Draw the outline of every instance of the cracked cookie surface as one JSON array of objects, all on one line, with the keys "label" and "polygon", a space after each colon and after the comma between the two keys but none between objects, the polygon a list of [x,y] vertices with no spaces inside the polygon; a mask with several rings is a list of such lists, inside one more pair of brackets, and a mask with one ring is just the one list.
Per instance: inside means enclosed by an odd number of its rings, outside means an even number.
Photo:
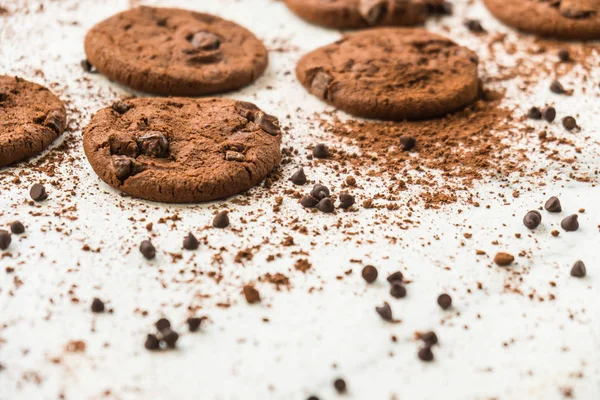
[{"label": "cracked cookie surface", "polygon": [[312,94],[346,112],[356,116],[386,120],[415,120],[439,117],[462,108],[476,100],[478,94],[477,57],[474,52],[443,37],[418,28],[376,28],[349,35],[334,43],[318,49],[304,56],[297,65],[296,72],[298,79]]},{"label": "cracked cookie surface", "polygon": [[115,15],[99,23],[88,32],[85,39],[85,49],[89,62],[110,79],[137,90],[163,95],[195,96],[234,90],[250,84],[262,75],[268,65],[268,53],[262,42],[249,31],[234,23],[212,15],[179,9],[157,8],[142,6]]},{"label": "cracked cookie surface", "polygon": [[28,158],[37,155],[55,140],[64,130],[66,126],[66,112],[63,102],[45,87],[14,76],[0,76],[0,167],[8,165]]},{"label": "cracked cookie surface", "polygon": [[96,174],[109,185],[135,197],[156,201],[174,203],[187,203],[209,201],[231,196],[249,189],[261,182],[280,162],[281,132],[277,118],[267,114],[251,103],[219,98],[192,99],[186,98],[139,98],[117,102],[95,114],[84,131],[83,140],[85,153]]},{"label": "cracked cookie surface", "polygon": [[600,39],[600,0],[484,0],[485,4],[492,14],[504,23],[520,30],[542,36],[562,39],[585,40],[591,40]]}]

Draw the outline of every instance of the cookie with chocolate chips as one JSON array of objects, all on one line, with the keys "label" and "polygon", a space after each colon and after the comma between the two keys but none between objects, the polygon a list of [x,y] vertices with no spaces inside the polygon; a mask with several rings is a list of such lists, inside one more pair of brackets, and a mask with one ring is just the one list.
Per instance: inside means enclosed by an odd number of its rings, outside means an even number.
[{"label": "cookie with chocolate chips", "polygon": [[303,19],[313,24],[336,29],[352,29],[365,28],[371,26],[412,26],[421,24],[427,19],[429,8],[429,3],[442,3],[438,0],[316,0],[283,0],[289,9]]},{"label": "cookie with chocolate chips", "polygon": [[600,39],[600,0],[484,0],[485,4],[492,14],[504,23],[514,28],[541,36],[561,39],[582,40],[593,40]]},{"label": "cookie with chocolate chips", "polygon": [[28,158],[37,155],[55,140],[64,130],[66,126],[66,112],[63,102],[46,88],[42,86],[14,76],[0,76],[0,167],[8,165]]},{"label": "cookie with chocolate chips", "polygon": [[299,81],[315,96],[350,114],[361,117],[388,120],[415,120],[440,117],[469,105],[477,99],[479,90],[477,70],[478,58],[474,52],[443,37],[418,28],[375,28],[350,35],[332,44],[320,48],[304,56],[297,65],[296,72]]},{"label": "cookie with chocolate chips", "polygon": [[246,29],[234,23],[212,15],[179,9],[157,8],[143,6],[120,13],[99,23],[88,32],[85,41],[85,49],[89,62],[99,71],[110,79],[137,90],[164,95],[196,96],[238,89],[251,83],[260,77],[268,65],[268,53],[262,42]]},{"label": "cookie with chocolate chips", "polygon": [[118,102],[96,113],[84,131],[83,140],[85,153],[92,167],[101,179],[111,186],[133,196],[149,200],[172,203],[187,203],[208,201],[228,197],[249,189],[261,182],[281,161],[280,146],[282,136],[277,118],[267,114],[251,103],[219,98],[192,99],[188,98],[139,98]]}]

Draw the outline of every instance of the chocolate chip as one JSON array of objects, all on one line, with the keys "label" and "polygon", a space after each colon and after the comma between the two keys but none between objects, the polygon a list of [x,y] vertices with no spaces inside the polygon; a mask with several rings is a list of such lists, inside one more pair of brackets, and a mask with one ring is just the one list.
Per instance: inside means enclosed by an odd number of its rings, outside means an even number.
[{"label": "chocolate chip", "polygon": [[564,230],[568,232],[577,231],[579,228],[578,216],[577,214],[573,214],[573,215],[568,216],[561,221],[561,226]]},{"label": "chocolate chip", "polygon": [[21,234],[25,232],[25,228],[23,224],[19,221],[15,221],[11,223],[10,228],[11,232],[15,234]]},{"label": "chocolate chip", "polygon": [[162,132],[156,131],[151,131],[138,138],[137,142],[141,153],[153,157],[160,158],[164,158],[168,156],[169,150],[169,143],[166,136]]},{"label": "chocolate chip", "polygon": [[105,308],[105,305],[103,301],[98,298],[94,298],[91,304],[91,311],[95,313],[100,313],[104,312]]},{"label": "chocolate chip", "polygon": [[190,233],[184,238],[183,243],[183,248],[187,250],[196,250],[199,246],[199,242],[195,236],[191,233]]},{"label": "chocolate chip", "polygon": [[548,122],[552,122],[555,120],[556,116],[556,112],[555,108],[551,107],[546,107],[542,112],[542,118]]},{"label": "chocolate chip", "polygon": [[191,37],[190,42],[194,47],[204,50],[215,50],[219,48],[221,43],[220,38],[214,34],[204,31],[202,31],[195,34]]},{"label": "chocolate chip", "polygon": [[563,118],[562,123],[564,128],[570,131],[578,127],[577,123],[575,118],[571,116],[566,116],[568,117]]},{"label": "chocolate chip", "polygon": [[160,318],[155,324],[156,329],[160,332],[162,332],[170,329],[171,328],[171,324],[169,320],[165,318]]},{"label": "chocolate chip", "polygon": [[528,115],[529,119],[533,119],[538,120],[542,118],[542,113],[538,107],[533,107],[529,110]]},{"label": "chocolate chip", "polygon": [[320,71],[315,74],[311,83],[310,92],[314,95],[322,99],[326,99],[327,97],[330,84],[333,82],[334,78],[330,75],[324,72]]},{"label": "chocolate chip", "polygon": [[527,228],[532,229],[532,230],[536,228],[541,224],[542,218],[541,214],[537,211],[535,210],[531,210],[533,211],[530,211],[525,215],[523,219],[523,223]]},{"label": "chocolate chip", "polygon": [[0,230],[0,249],[2,250],[6,250],[9,246],[12,240],[11,236],[9,232],[5,230]]},{"label": "chocolate chip", "polygon": [[176,344],[179,338],[179,337],[178,333],[172,330],[165,330],[167,331],[162,331],[163,337],[163,341],[166,343],[167,347],[172,349],[176,347]]},{"label": "chocolate chip", "polygon": [[230,223],[228,215],[228,211],[221,211],[214,217],[213,222],[213,227],[222,229],[228,227]]},{"label": "chocolate chip", "polygon": [[160,345],[159,339],[158,339],[156,335],[152,334],[148,334],[145,342],[144,347],[148,350],[155,350],[159,349]]},{"label": "chocolate chip", "polygon": [[118,102],[113,103],[111,107],[115,111],[120,114],[123,114],[130,110],[133,106],[128,104],[128,103],[120,101],[116,101]]},{"label": "chocolate chip", "polygon": [[333,213],[335,209],[335,207],[333,201],[329,198],[325,198],[321,200],[320,200],[316,207],[318,210],[324,213]]},{"label": "chocolate chip", "polygon": [[42,184],[36,183],[30,189],[30,196],[34,201],[39,202],[43,201],[43,200],[47,199],[48,195],[45,188]]},{"label": "chocolate chip", "polygon": [[550,89],[553,93],[558,94],[564,94],[566,91],[562,85],[559,81],[553,81],[551,84]]},{"label": "chocolate chip", "polygon": [[442,294],[438,297],[437,301],[438,305],[444,310],[445,310],[449,309],[452,305],[452,299],[450,295],[446,294]]},{"label": "chocolate chip", "polygon": [[351,207],[355,204],[355,198],[351,195],[345,192],[343,192],[339,195],[339,199],[340,203],[339,207],[343,209],[347,209]]},{"label": "chocolate chip", "polygon": [[586,276],[586,269],[585,264],[581,261],[577,261],[573,266],[570,272],[571,276],[581,278]]},{"label": "chocolate chip", "polygon": [[388,11],[388,5],[386,0],[371,0],[367,1],[364,0],[360,1],[359,10],[360,14],[367,24],[372,26],[376,25],[383,20]]},{"label": "chocolate chip", "polygon": [[235,111],[241,116],[247,119],[247,120],[254,121],[254,116],[261,110],[257,106],[252,103],[248,102],[241,101],[237,101],[235,105]]},{"label": "chocolate chip", "polygon": [[557,197],[551,197],[545,204],[544,208],[549,212],[554,213],[559,213],[562,211],[562,207],[560,201]]},{"label": "chocolate chip", "polygon": [[430,347],[427,346],[422,348],[418,351],[418,356],[420,360],[427,362],[429,362],[433,361],[434,357],[434,356]]},{"label": "chocolate chip", "polygon": [[376,311],[380,316],[383,319],[390,322],[393,321],[393,316],[391,308],[387,302],[384,302],[383,306],[380,307],[376,307]]},{"label": "chocolate chip", "polygon": [[374,283],[378,276],[378,271],[375,267],[371,265],[366,265],[362,270],[362,276],[365,281],[369,283]]},{"label": "chocolate chip", "polygon": [[339,394],[346,392],[347,388],[346,382],[342,379],[336,379],[334,382],[334,387]]},{"label": "chocolate chip", "polygon": [[303,207],[308,208],[314,208],[319,202],[319,201],[310,195],[306,195],[301,199],[300,203]]},{"label": "chocolate chip", "polygon": [[145,258],[149,260],[155,258],[156,254],[156,250],[152,244],[149,240],[145,240],[141,242],[139,250]]},{"label": "chocolate chip", "polygon": [[304,168],[300,168],[291,176],[290,180],[293,184],[298,185],[302,185],[306,184],[307,180],[307,178],[303,169]]},{"label": "chocolate chip", "polygon": [[558,51],[558,57],[561,62],[569,62],[571,58],[570,59],[570,54],[568,50],[564,49],[562,49]]},{"label": "chocolate chip", "polygon": [[260,293],[258,291],[254,286],[250,285],[245,285],[243,288],[243,293],[247,302],[250,304],[253,304],[261,301]]},{"label": "chocolate chip", "polygon": [[319,201],[325,198],[331,197],[330,196],[330,190],[326,186],[319,184],[315,184],[312,189],[310,193],[311,196]]},{"label": "chocolate chip", "polygon": [[262,130],[271,135],[276,136],[280,134],[281,130],[279,121],[277,117],[267,114],[261,111],[260,111],[255,114],[254,121]]},{"label": "chocolate chip", "polygon": [[329,149],[327,145],[323,144],[318,144],[314,146],[313,151],[312,150],[313,157],[320,159],[325,159],[329,157],[330,155]]},{"label": "chocolate chip", "polygon": [[402,272],[398,271],[393,273],[387,277],[387,281],[392,284],[395,282],[403,282],[403,276]]},{"label": "chocolate chip", "polygon": [[318,397],[313,395],[313,396],[308,397],[308,399],[306,400],[320,400]]},{"label": "chocolate chip", "polygon": [[240,162],[244,162],[246,159],[245,155],[241,153],[235,151],[227,150],[225,154],[225,160],[230,161]]},{"label": "chocolate chip", "polygon": [[395,298],[397,299],[406,297],[407,291],[405,287],[402,283],[398,281],[394,281],[391,286],[390,291],[390,295]]},{"label": "chocolate chip", "polygon": [[113,135],[109,138],[110,153],[114,155],[119,155],[126,156],[134,158],[138,156],[138,151],[139,151],[137,142],[132,138],[130,134],[119,134]]},{"label": "chocolate chip", "polygon": [[434,331],[429,331],[421,336],[421,340],[424,342],[427,347],[430,347],[438,343],[438,338]]},{"label": "chocolate chip", "polygon": [[469,31],[476,33],[481,33],[485,32],[485,30],[481,24],[479,20],[468,19],[464,21],[464,25],[466,26]]},{"label": "chocolate chip", "polygon": [[133,168],[134,170],[133,161],[130,157],[124,156],[112,156],[112,163],[116,177],[121,181],[125,180],[133,174]]},{"label": "chocolate chip", "polygon": [[83,70],[88,73],[91,73],[93,69],[93,67],[90,62],[86,59],[83,59],[80,64]]},{"label": "chocolate chip", "polygon": [[494,259],[494,262],[499,266],[507,266],[511,265],[514,260],[514,256],[510,254],[502,252],[498,252],[500,253],[497,253]]},{"label": "chocolate chip", "polygon": [[416,140],[414,137],[408,136],[401,136],[400,139],[401,146],[403,151],[409,151],[413,149],[416,145]]},{"label": "chocolate chip", "polygon": [[204,317],[189,317],[186,322],[188,326],[189,331],[191,332],[195,332],[199,330],[202,323],[206,318]]}]

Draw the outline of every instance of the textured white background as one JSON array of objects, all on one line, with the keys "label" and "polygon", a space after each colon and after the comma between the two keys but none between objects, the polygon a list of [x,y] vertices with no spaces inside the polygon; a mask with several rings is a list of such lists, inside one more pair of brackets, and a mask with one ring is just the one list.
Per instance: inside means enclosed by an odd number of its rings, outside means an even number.
[{"label": "textured white background", "polygon": [[[259,215],[242,232],[203,230],[212,221],[212,206],[166,206],[122,197],[97,179],[77,145],[75,160],[61,164],[56,176],[66,188],[61,191],[49,185],[50,199],[37,210],[26,205],[28,187],[45,175],[28,171],[26,162],[9,170],[24,173],[21,184],[1,183],[0,225],[19,218],[27,227],[27,237],[13,237],[9,255],[0,259],[0,361],[6,368],[0,372],[0,399],[101,399],[304,399],[314,393],[322,399],[338,399],[331,383],[342,376],[349,385],[348,399],[561,399],[561,388],[570,387],[576,399],[600,399],[600,341],[599,188],[565,179],[526,191],[516,175],[509,186],[492,179],[473,190],[489,209],[458,204],[438,210],[419,210],[410,219],[422,221],[419,226],[403,231],[397,224],[407,214],[361,209],[358,214],[309,215],[292,199],[284,198],[281,217],[287,222],[296,217],[310,229],[307,237],[274,223],[271,209],[275,201],[267,196],[246,206],[229,204],[233,227],[240,227],[239,218]],[[83,36],[92,25],[130,5],[127,1],[106,0],[46,1],[42,12],[29,0],[31,12],[0,17],[0,73],[14,74],[47,85],[68,102],[71,116],[86,123],[92,113],[128,92],[98,75],[91,76],[92,85],[82,80]],[[295,164],[284,167],[286,176],[305,161],[306,147],[319,140],[338,146],[338,141],[305,121],[312,113],[331,109],[305,93],[293,76],[294,64],[303,53],[339,38],[339,33],[310,26],[293,16],[281,2],[266,0],[164,0],[143,3],[190,8],[216,14],[247,26],[272,49],[285,48],[285,52],[272,51],[268,72],[254,85],[229,96],[254,102],[292,127],[283,144],[302,150]],[[598,161],[599,72],[596,68],[584,83],[580,78],[564,79],[565,86],[575,87],[576,96],[565,98],[548,93],[549,76],[532,96],[518,90],[519,80],[504,82],[508,105],[558,103],[560,115],[574,113],[584,131],[567,135],[556,122],[548,132],[575,140],[583,149],[577,164],[587,171]],[[495,22],[479,2],[468,7],[460,1],[454,17],[431,23],[429,27],[475,49],[485,60],[486,42],[468,33],[461,23],[465,16],[481,18],[489,31],[515,33]],[[213,248],[226,247],[221,285],[208,278],[179,273],[193,263],[205,272],[217,269],[209,262],[213,252],[202,248],[173,265],[169,252],[181,252],[181,240],[188,230],[205,237]],[[182,333],[178,350],[156,354],[143,350],[143,342],[155,319],[166,315]],[[292,290],[275,291],[270,284],[258,284],[264,301],[258,306],[248,306],[239,292],[243,283],[280,270],[291,278]],[[544,214],[544,224],[532,235],[520,222],[525,211],[539,206],[551,195],[560,195],[565,211],[559,215]],[[435,362],[426,365],[418,360],[414,331],[435,330],[440,339]],[[154,222],[158,259],[147,263],[136,250],[140,241],[146,239],[145,222],[128,222],[128,216]],[[474,250],[527,252],[510,271],[493,266],[489,256],[476,256]],[[391,300],[384,277],[400,268],[411,281],[406,299]],[[211,317],[201,333],[187,334],[183,326],[189,305],[203,307],[197,314]],[[579,232],[551,237],[563,217],[585,207]],[[378,266],[380,282],[367,288],[353,259]],[[337,188],[342,181],[326,167],[309,167],[309,177]],[[232,262],[236,251],[270,240],[245,266]],[[386,324],[373,309],[388,300],[401,324]],[[91,299],[96,296],[108,301],[115,314],[94,315],[88,310]],[[570,265],[579,258],[587,263],[589,277],[579,280],[569,277]],[[441,292],[449,292],[456,303],[452,311],[443,312],[434,301]],[[309,258],[314,269],[306,275],[291,271],[297,258]],[[74,222],[54,217],[69,201],[77,206]],[[84,353],[66,354],[64,348],[70,340],[83,340],[88,345]],[[570,170],[531,157],[564,179]],[[176,212],[183,218],[173,227],[155,221]],[[333,225],[353,221],[350,230],[360,234],[346,237]],[[281,249],[277,246],[290,233],[298,246]],[[372,182],[356,193],[359,199],[380,186]],[[0,1],[10,9],[21,9],[25,1]],[[507,282],[523,291],[523,295],[504,291]],[[282,257],[267,265],[264,258],[279,251]],[[531,301],[526,295],[534,291],[547,301]],[[83,244],[102,249],[100,253],[81,251]],[[352,267],[355,272],[340,281],[335,278]],[[381,224],[377,214],[389,215],[390,225]],[[68,292],[72,289],[80,304],[71,303]],[[285,180],[276,184],[277,191],[290,186]],[[217,302],[233,303],[229,309],[216,307]],[[512,273],[525,271],[519,284]],[[534,149],[536,140],[518,145]],[[147,318],[133,311],[137,308],[148,311]],[[512,199],[513,189],[521,190],[521,197]],[[309,251],[309,256],[293,255],[297,250]],[[473,239],[464,240],[462,233],[473,232]],[[15,267],[15,274],[4,273],[6,266]],[[65,191],[68,187],[77,193],[72,199]],[[14,276],[24,283],[15,288]],[[400,194],[406,201],[415,193]]]}]

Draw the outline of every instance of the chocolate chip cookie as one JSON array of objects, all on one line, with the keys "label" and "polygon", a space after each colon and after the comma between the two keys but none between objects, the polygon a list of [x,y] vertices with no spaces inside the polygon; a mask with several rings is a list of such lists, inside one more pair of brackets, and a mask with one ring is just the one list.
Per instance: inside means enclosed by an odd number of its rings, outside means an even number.
[{"label": "chocolate chip cookie", "polygon": [[585,40],[591,40],[600,39],[600,0],[484,0],[485,4],[492,14],[504,23],[520,30],[542,36],[562,39]]},{"label": "chocolate chip cookie", "polygon": [[95,114],[84,131],[83,140],[85,153],[95,172],[109,185],[133,196],[149,200],[172,203],[185,203],[209,201],[235,195],[258,184],[279,164],[281,135],[278,119],[261,111],[258,107],[250,103],[218,98],[193,99],[187,98],[139,98],[117,102]]},{"label": "chocolate chip cookie", "polygon": [[179,9],[157,8],[142,6],[113,16],[93,27],[88,33],[85,40],[85,49],[89,62],[110,79],[137,90],[163,95],[196,96],[238,89],[251,83],[260,77],[268,65],[268,53],[261,41],[246,29],[234,23],[212,15]]},{"label": "chocolate chip cookie", "polygon": [[376,28],[349,35],[334,43],[318,49],[304,56],[297,65],[296,72],[298,79],[312,94],[342,110],[356,116],[386,120],[424,119],[439,117],[464,107],[477,99],[479,86],[477,71],[478,58],[474,52],[443,37],[418,28]]},{"label": "chocolate chip cookie", "polygon": [[38,154],[54,141],[64,130],[66,126],[66,113],[64,105],[61,100],[44,87],[14,76],[0,76],[0,167],[20,161]]},{"label": "chocolate chip cookie", "polygon": [[428,16],[428,3],[437,3],[434,0],[306,0],[283,0],[289,9],[300,17],[311,23],[318,25],[336,29],[354,29],[372,26],[410,26],[422,24]]}]

